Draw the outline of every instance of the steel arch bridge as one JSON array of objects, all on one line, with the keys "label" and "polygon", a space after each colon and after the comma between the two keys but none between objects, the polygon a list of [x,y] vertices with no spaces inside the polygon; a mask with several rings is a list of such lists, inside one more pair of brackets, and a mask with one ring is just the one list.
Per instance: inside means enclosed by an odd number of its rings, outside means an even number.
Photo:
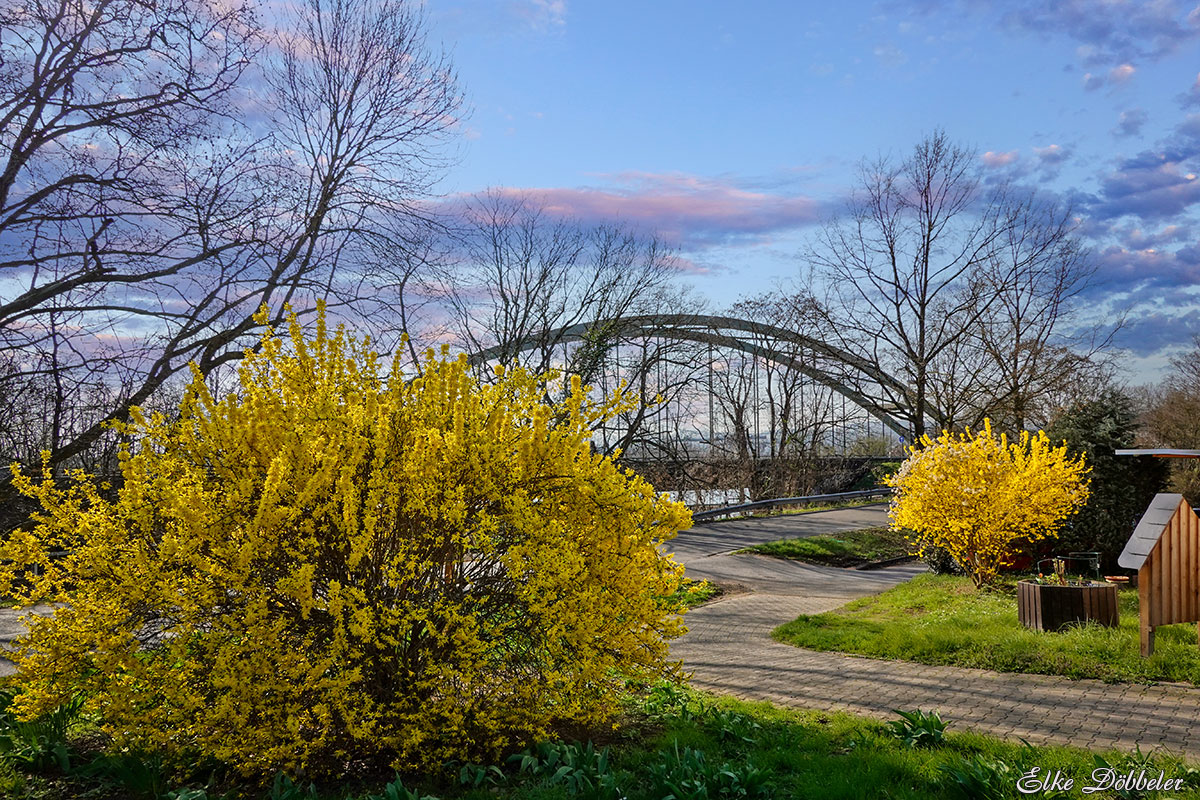
[{"label": "steel arch bridge", "polygon": [[[473,365],[552,344],[557,345],[585,340],[597,330],[628,338],[660,338],[692,342],[735,350],[794,370],[829,388],[862,408],[900,436],[911,436],[911,424],[903,417],[901,405],[867,395],[847,382],[841,375],[848,373],[879,387],[883,396],[908,399],[911,394],[908,388],[874,363],[819,339],[770,324],[725,316],[681,314],[656,314],[578,323],[531,335],[517,342],[494,346],[480,351],[468,357]],[[747,334],[794,345],[820,357],[820,361],[838,366],[838,372],[823,369],[817,358],[809,362],[740,336],[735,333]]]}]

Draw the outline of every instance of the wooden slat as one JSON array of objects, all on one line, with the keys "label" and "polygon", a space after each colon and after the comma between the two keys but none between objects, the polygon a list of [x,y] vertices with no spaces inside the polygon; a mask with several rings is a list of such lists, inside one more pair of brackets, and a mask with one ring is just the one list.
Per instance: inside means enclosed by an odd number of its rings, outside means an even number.
[{"label": "wooden slat", "polygon": [[1184,600],[1184,589],[1188,582],[1185,559],[1186,547],[1186,521],[1182,516],[1177,514],[1173,522],[1174,533],[1173,540],[1175,552],[1173,559],[1172,585],[1171,589],[1172,601],[1172,615],[1176,622],[1186,618]]},{"label": "wooden slat", "polygon": [[1187,519],[1188,531],[1188,580],[1186,592],[1188,599],[1188,620],[1200,620],[1200,560],[1200,519],[1192,510],[1188,509],[1182,518]]},{"label": "wooden slat", "polygon": [[1028,627],[1035,627],[1032,611],[1031,597],[1031,593],[1029,584],[1023,582],[1018,585],[1019,590],[1020,612],[1020,616],[1023,623]]},{"label": "wooden slat", "polygon": [[1194,588],[1196,584],[1196,575],[1194,567],[1195,533],[1192,524],[1193,513],[1182,516],[1182,554],[1181,558],[1182,580],[1179,589],[1181,597],[1181,615],[1184,621],[1197,620],[1194,602]]},{"label": "wooden slat", "polygon": [[1180,621],[1180,591],[1183,574],[1180,568],[1180,560],[1183,532],[1182,527],[1183,519],[1177,511],[1166,528],[1169,538],[1166,544],[1166,554],[1170,560],[1171,569],[1166,592],[1168,599],[1168,611],[1172,622]]},{"label": "wooden slat", "polygon": [[1169,535],[1170,531],[1168,525],[1168,529],[1164,536],[1164,541],[1158,549],[1160,556],[1160,563],[1157,577],[1158,593],[1158,599],[1157,604],[1159,625],[1169,624],[1170,594],[1170,558]]},{"label": "wooden slat", "polygon": [[1029,625],[1029,619],[1027,603],[1028,593],[1027,584],[1024,582],[1018,582],[1018,613],[1019,621],[1028,628]]},{"label": "wooden slat", "polygon": [[1177,601],[1177,608],[1176,615],[1179,620],[1185,620],[1189,619],[1188,596],[1191,581],[1191,577],[1188,570],[1188,559],[1190,531],[1186,518],[1177,514],[1178,524],[1178,556],[1179,566],[1178,581],[1173,588],[1173,593]]},{"label": "wooden slat", "polygon": [[1163,591],[1162,571],[1163,567],[1162,544],[1161,539],[1159,543],[1153,550],[1150,557],[1150,582],[1149,605],[1151,626],[1161,625],[1162,589]]},{"label": "wooden slat", "polygon": [[1188,522],[1188,605],[1189,613],[1187,619],[1200,620],[1200,517],[1196,517],[1192,510],[1188,509],[1184,517]]},{"label": "wooden slat", "polygon": [[1151,609],[1152,562],[1148,559],[1139,570],[1138,577],[1139,609],[1139,620],[1141,651],[1142,657],[1149,657],[1153,652],[1153,631]]},{"label": "wooden slat", "polygon": [[1175,592],[1179,599],[1179,610],[1178,615],[1181,620],[1186,621],[1191,619],[1191,608],[1190,599],[1193,577],[1190,569],[1191,533],[1190,524],[1186,517],[1179,516],[1180,528],[1179,544],[1180,580]]},{"label": "wooden slat", "polygon": [[1046,630],[1045,623],[1043,616],[1043,612],[1042,603],[1036,601],[1033,616],[1036,629],[1041,630]]}]

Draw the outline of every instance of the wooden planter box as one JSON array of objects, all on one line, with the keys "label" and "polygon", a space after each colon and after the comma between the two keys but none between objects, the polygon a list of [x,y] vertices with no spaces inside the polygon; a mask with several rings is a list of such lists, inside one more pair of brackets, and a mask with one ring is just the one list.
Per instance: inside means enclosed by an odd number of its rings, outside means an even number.
[{"label": "wooden planter box", "polygon": [[1068,625],[1092,620],[1102,625],[1113,627],[1118,625],[1119,617],[1116,584],[1105,584],[1082,586],[1040,584],[1029,581],[1019,581],[1018,586],[1018,610],[1020,622],[1028,628],[1045,631],[1057,631]]}]

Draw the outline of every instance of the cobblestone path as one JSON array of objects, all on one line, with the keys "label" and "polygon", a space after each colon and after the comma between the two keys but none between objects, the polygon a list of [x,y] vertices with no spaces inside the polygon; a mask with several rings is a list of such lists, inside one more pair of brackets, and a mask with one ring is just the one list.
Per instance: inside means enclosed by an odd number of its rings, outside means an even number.
[{"label": "cobblestone path", "polygon": [[810,651],[772,641],[770,631],[801,614],[829,611],[857,597],[875,593],[910,578],[922,568],[913,564],[866,572],[826,568],[752,555],[732,555],[728,551],[757,542],[886,524],[886,507],[875,506],[779,518],[706,524],[681,534],[672,547],[691,575],[747,589],[687,613],[688,633],[672,645],[672,653],[692,674],[693,686],[750,700],[765,700],[782,705],[894,718],[893,709],[937,710],[956,730],[970,730],[1034,744],[1069,744],[1093,749],[1152,750],[1159,748],[1200,760],[1200,689],[1174,683],[1149,686],[923,665]]}]

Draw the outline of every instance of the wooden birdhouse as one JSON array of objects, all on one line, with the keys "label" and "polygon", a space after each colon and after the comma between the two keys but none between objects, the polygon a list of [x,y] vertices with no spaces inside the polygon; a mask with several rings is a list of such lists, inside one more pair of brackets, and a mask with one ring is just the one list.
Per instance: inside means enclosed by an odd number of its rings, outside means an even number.
[{"label": "wooden birdhouse", "polygon": [[1139,606],[1142,656],[1148,656],[1154,652],[1154,629],[1162,625],[1200,621],[1200,519],[1180,494],[1161,493],[1156,496],[1140,520],[1118,560],[1120,567],[1138,570]]}]

